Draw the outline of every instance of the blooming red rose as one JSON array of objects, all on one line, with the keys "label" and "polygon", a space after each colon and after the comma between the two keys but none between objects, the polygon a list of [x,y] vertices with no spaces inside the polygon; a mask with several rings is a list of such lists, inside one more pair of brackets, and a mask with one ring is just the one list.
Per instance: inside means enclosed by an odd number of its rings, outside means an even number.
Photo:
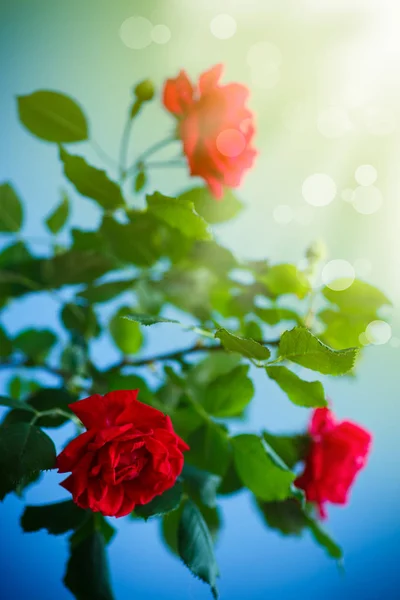
[{"label": "blooming red rose", "polygon": [[214,196],[218,199],[222,198],[224,186],[233,187],[239,186],[244,172],[252,166],[256,151],[251,145],[254,132],[254,116],[245,105],[249,93],[245,86],[235,83],[224,85],[218,84],[222,71],[222,65],[217,65],[200,76],[197,89],[190,81],[186,73],[182,70],[177,78],[167,80],[164,87],[163,102],[166,109],[178,118],[177,134],[183,140],[183,148],[189,164],[191,175],[201,176],[207,183]]},{"label": "blooming red rose", "polygon": [[304,490],[307,501],[316,502],[321,519],[327,517],[324,503],[347,504],[350,489],[358,472],[366,463],[372,439],[371,435],[363,428],[349,421],[336,422],[333,414],[328,408],[319,408],[314,411],[309,427],[309,433],[311,437],[311,445],[303,473],[295,482],[296,486]]},{"label": "blooming red rose", "polygon": [[69,443],[57,458],[57,466],[60,473],[73,472],[61,485],[71,492],[74,502],[82,508],[100,512],[104,515],[120,517],[130,513],[137,504],[146,504],[156,496],[173,486],[183,467],[184,460],[182,452],[189,449],[182,439],[175,434],[170,418],[159,411],[137,400],[138,390],[131,391],[114,391],[103,396],[94,395],[70,405],[71,410],[78,416],[87,430]]}]

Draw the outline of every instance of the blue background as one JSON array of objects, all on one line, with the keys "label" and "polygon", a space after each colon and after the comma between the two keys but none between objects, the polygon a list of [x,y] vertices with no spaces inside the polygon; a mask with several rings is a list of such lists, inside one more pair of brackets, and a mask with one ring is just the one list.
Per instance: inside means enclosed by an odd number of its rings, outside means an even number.
[{"label": "blue background", "polygon": [[[363,49],[379,48],[376,31],[385,34],[379,21],[371,31],[374,13],[364,15],[357,3],[327,3],[323,11],[312,2],[220,2],[171,0],[138,2],[20,0],[0,6],[1,99],[0,180],[11,180],[26,204],[26,217],[23,232],[36,252],[48,252],[43,219],[58,201],[60,188],[65,186],[55,148],[30,136],[18,123],[15,98],[38,89],[58,89],[78,99],[89,116],[94,137],[111,155],[116,156],[132,85],[141,78],[151,76],[159,87],[164,79],[185,67],[193,76],[217,62],[226,63],[226,80],[244,81],[252,90],[252,101],[259,123],[257,143],[261,156],[240,192],[248,208],[240,218],[215,230],[218,239],[241,256],[297,261],[314,237],[326,239],[331,258],[368,259],[372,267],[368,279],[390,295],[396,308],[399,296],[398,189],[394,157],[400,145],[397,133],[373,138],[358,130],[346,138],[325,140],[305,119],[303,131],[287,132],[281,114],[293,99],[314,111],[333,93],[318,69],[317,59],[338,48],[331,75],[337,87],[347,88],[341,77],[343,44],[348,43],[347,63]],[[345,577],[310,539],[284,539],[265,528],[246,493],[221,501],[224,525],[216,548],[221,577],[219,587],[223,599],[355,598],[368,600],[398,597],[400,527],[398,511],[400,484],[397,447],[399,411],[397,375],[400,351],[396,344],[366,348],[356,381],[345,378],[323,382],[339,416],[354,419],[374,433],[374,448],[366,469],[360,475],[347,508],[329,507],[328,529],[345,549]],[[142,523],[125,520],[114,523],[120,531],[108,549],[116,600],[149,598],[183,600],[210,598],[208,588],[196,579],[161,545],[157,522]],[[43,533],[23,534],[18,523],[24,502],[10,495],[0,507],[1,598],[60,600],[72,598],[61,582],[67,555],[66,540]],[[311,209],[311,223],[280,225],[273,221],[273,208],[282,201],[296,209],[303,204],[300,184],[308,174],[321,171],[332,174],[341,189],[349,185],[349,172],[361,163],[377,166],[386,200],[382,209],[373,216],[358,215],[339,198],[323,209]],[[306,425],[309,412],[292,406],[274,386],[257,372],[254,376],[257,393],[246,423],[235,429],[298,430]],[[287,69],[276,90],[253,88],[244,56],[252,42],[267,39],[281,47]],[[58,303],[48,294],[19,300],[3,311],[2,322],[12,334],[27,326],[48,327],[61,332]],[[167,45],[152,44],[141,51],[126,48],[117,34],[122,21],[136,14],[169,26],[172,36]],[[164,136],[171,126],[171,119],[154,102],[135,127],[132,142],[133,155]],[[167,325],[150,332],[143,354],[171,349],[190,343],[190,335]],[[30,505],[65,498],[58,474],[50,473],[25,496]],[[78,197],[66,186],[73,198],[72,225],[95,228],[100,214],[90,201]],[[189,184],[184,171],[157,171],[149,186],[168,194]],[[210,34],[209,22],[218,13],[234,14],[239,29],[230,40],[218,40]],[[93,355],[104,366],[116,359],[117,354],[106,336],[93,344]],[[370,81],[373,92],[380,85],[380,106],[393,108],[399,98],[385,81]],[[66,427],[52,434],[59,448],[73,431]],[[74,149],[100,165],[92,149],[81,144]],[[4,390],[11,373],[0,372],[0,392]],[[400,330],[395,309],[392,320],[393,335]],[[362,95],[369,100],[367,86],[357,80]],[[384,3],[369,3],[379,16]],[[115,303],[101,313],[104,320],[115,308]],[[41,378],[42,383],[57,383],[50,376]]]}]

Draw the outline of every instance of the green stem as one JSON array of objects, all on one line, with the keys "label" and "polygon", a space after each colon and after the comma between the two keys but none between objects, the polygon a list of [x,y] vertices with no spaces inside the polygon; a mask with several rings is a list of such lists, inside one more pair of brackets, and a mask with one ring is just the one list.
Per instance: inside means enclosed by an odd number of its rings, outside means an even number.
[{"label": "green stem", "polygon": [[120,148],[119,167],[119,175],[120,185],[126,179],[127,175],[126,165],[129,146],[129,142],[132,126],[133,120],[130,113],[125,124],[124,130],[122,135]]},{"label": "green stem", "polygon": [[137,158],[134,164],[126,170],[125,177],[127,177],[135,173],[140,165],[144,162],[147,158],[163,148],[167,146],[174,141],[178,141],[176,137],[170,136],[154,144],[147,149],[141,154]]}]

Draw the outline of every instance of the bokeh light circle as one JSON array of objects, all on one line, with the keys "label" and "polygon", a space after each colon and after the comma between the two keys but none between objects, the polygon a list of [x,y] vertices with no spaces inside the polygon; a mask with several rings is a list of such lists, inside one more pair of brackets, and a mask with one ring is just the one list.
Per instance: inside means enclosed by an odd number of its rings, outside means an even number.
[{"label": "bokeh light circle", "polygon": [[358,184],[362,186],[369,186],[375,183],[377,176],[377,172],[375,168],[371,165],[365,164],[367,165],[361,165],[356,169],[355,174],[355,178]]},{"label": "bokeh light circle", "polygon": [[368,215],[377,212],[380,208],[383,202],[383,197],[381,191],[377,187],[373,186],[358,186],[354,192],[352,204],[356,211],[362,214]]},{"label": "bokeh light circle", "polygon": [[236,129],[226,129],[220,133],[217,137],[216,141],[216,145],[219,152],[225,156],[230,157],[235,157],[241,154],[246,146],[246,141],[245,137],[241,132]]},{"label": "bokeh light circle", "polygon": [[325,206],[332,202],[336,196],[337,190],[336,185],[332,178],[326,174],[320,173],[316,173],[306,178],[302,186],[302,194],[304,199],[310,204],[314,206]]},{"label": "bokeh light circle", "polygon": [[365,331],[365,334],[370,344],[381,345],[386,343],[390,340],[392,333],[390,325],[384,321],[379,320],[375,320],[370,322]]},{"label": "bokeh light circle", "polygon": [[355,271],[352,265],[348,261],[341,259],[336,259],[328,262],[324,267],[321,274],[321,279],[326,286],[335,291],[342,291],[351,286],[355,278]]},{"label": "bokeh light circle", "polygon": [[142,49],[150,45],[152,41],[152,33],[153,27],[151,22],[146,18],[139,16],[133,16],[125,20],[121,25],[119,32],[120,37],[123,43],[129,48],[137,50]]},{"label": "bokeh light circle", "polygon": [[237,24],[235,20],[231,15],[227,14],[219,14],[213,18],[210,24],[210,28],[213,35],[218,38],[223,40],[231,38],[236,32],[237,28]]},{"label": "bokeh light circle", "polygon": [[169,28],[165,25],[163,24],[159,24],[155,26],[154,26],[151,33],[152,41],[158,44],[164,44],[168,42],[171,38],[171,32]]},{"label": "bokeh light circle", "polygon": [[284,225],[288,224],[293,218],[293,211],[291,207],[287,205],[279,205],[274,209],[273,213],[273,217],[275,221],[279,224]]}]

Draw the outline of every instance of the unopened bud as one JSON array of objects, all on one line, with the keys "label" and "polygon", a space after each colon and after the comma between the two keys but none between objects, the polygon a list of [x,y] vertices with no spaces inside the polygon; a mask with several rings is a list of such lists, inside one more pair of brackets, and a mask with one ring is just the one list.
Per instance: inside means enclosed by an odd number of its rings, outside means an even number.
[{"label": "unopened bud", "polygon": [[146,102],[151,101],[154,96],[155,92],[154,84],[150,79],[146,79],[137,84],[134,89],[134,93],[136,97],[139,102]]}]

